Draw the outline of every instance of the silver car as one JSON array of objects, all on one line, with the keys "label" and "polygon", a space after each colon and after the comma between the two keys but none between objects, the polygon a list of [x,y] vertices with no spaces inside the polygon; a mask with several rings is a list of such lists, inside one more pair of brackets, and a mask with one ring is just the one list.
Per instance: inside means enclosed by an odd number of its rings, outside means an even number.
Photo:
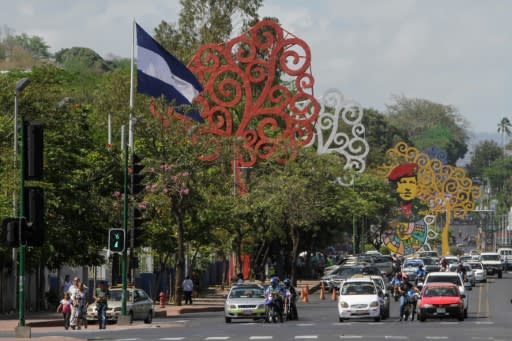
[{"label": "silver car", "polygon": [[[134,320],[144,320],[144,323],[151,323],[154,315],[153,301],[144,290],[132,287],[127,289],[128,294],[126,302],[126,312],[129,318],[130,323]],[[106,310],[107,321],[116,322],[121,314],[122,306],[122,288],[116,288],[109,288],[109,297],[107,301],[107,312]],[[98,317],[97,316],[96,304],[90,304],[87,310],[87,320],[93,320],[97,321]]]},{"label": "silver car", "polygon": [[229,292],[226,299],[224,311],[225,313],[225,322],[230,323],[234,319],[264,319],[266,310],[264,291],[264,287],[257,284],[240,284],[232,287]]}]

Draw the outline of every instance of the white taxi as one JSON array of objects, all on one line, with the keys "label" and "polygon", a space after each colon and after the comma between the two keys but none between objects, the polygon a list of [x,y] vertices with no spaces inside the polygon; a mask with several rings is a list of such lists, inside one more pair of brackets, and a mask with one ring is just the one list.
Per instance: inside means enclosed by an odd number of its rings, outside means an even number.
[{"label": "white taxi", "polygon": [[353,319],[370,318],[380,322],[381,318],[381,306],[377,287],[371,278],[352,278],[345,280],[340,288],[340,293],[338,299],[338,313],[339,323],[346,319]]}]

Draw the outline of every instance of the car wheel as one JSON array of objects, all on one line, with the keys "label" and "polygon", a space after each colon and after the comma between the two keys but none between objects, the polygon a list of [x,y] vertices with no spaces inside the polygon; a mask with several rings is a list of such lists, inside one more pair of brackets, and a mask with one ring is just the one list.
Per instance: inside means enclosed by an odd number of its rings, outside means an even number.
[{"label": "car wheel", "polygon": [[426,320],[426,316],[422,314],[419,314],[418,318],[420,322],[425,322]]},{"label": "car wheel", "polygon": [[502,272],[500,272],[502,271],[498,272],[498,278],[500,278],[501,280],[502,276]]},{"label": "car wheel", "polygon": [[464,321],[464,320],[466,313],[462,314],[459,314],[458,319],[460,321]]},{"label": "car wheel", "polygon": [[225,317],[225,322],[227,323],[231,323],[231,318],[229,317]]},{"label": "car wheel", "polygon": [[381,316],[377,316],[379,317],[375,317],[374,320],[376,322],[380,322],[381,320]]},{"label": "car wheel", "polygon": [[342,323],[343,321],[343,320],[340,316],[339,318],[339,322]]},{"label": "car wheel", "polygon": [[486,283],[487,281],[487,279],[484,279],[482,282]]},{"label": "car wheel", "polygon": [[468,312],[467,308],[465,309],[464,310],[464,317],[467,318],[468,316]]},{"label": "car wheel", "polygon": [[129,314],[129,324],[132,324],[134,319],[134,315],[133,311],[130,311]]},{"label": "car wheel", "polygon": [[147,324],[151,324],[152,322],[153,315],[151,309],[150,312],[149,310],[145,319],[144,318],[144,323]]}]

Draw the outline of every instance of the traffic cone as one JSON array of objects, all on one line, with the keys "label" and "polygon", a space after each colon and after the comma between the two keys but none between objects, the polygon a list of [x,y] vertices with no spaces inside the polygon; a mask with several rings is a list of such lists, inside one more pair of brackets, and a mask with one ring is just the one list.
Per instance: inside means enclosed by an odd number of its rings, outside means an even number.
[{"label": "traffic cone", "polygon": [[332,300],[335,301],[336,301],[337,297],[336,290],[336,288],[333,288],[332,291]]},{"label": "traffic cone", "polygon": [[325,299],[325,291],[324,284],[325,283],[321,282],[320,287],[320,299],[323,300]]}]

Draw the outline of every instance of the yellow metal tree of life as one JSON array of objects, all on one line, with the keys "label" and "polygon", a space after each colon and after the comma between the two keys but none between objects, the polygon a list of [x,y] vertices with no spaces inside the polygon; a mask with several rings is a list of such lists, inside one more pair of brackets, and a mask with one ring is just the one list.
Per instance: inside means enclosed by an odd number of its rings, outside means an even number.
[{"label": "yellow metal tree of life", "polygon": [[[426,154],[413,147],[409,147],[405,142],[400,142],[387,151],[388,161],[384,166],[387,178],[401,165],[406,167],[414,164],[415,171],[413,180],[415,183],[416,199],[422,208],[415,207],[416,211],[423,216],[426,238],[422,239],[418,238],[415,242],[418,244],[421,239],[424,245],[416,245],[413,249],[416,251],[428,245],[428,238],[435,236],[435,232],[427,230],[438,215],[445,213],[446,217],[441,235],[442,255],[449,255],[449,227],[452,217],[463,216],[474,209],[476,199],[480,198],[480,187],[473,184],[463,169],[444,164],[440,160],[432,159]],[[393,234],[388,240],[394,239],[400,242],[405,240],[398,227],[389,232]],[[404,252],[391,244],[384,242],[391,251],[402,254],[407,254],[412,252]],[[414,235],[413,228],[414,222],[411,227],[411,235]],[[423,224],[417,221],[416,228]]]}]

